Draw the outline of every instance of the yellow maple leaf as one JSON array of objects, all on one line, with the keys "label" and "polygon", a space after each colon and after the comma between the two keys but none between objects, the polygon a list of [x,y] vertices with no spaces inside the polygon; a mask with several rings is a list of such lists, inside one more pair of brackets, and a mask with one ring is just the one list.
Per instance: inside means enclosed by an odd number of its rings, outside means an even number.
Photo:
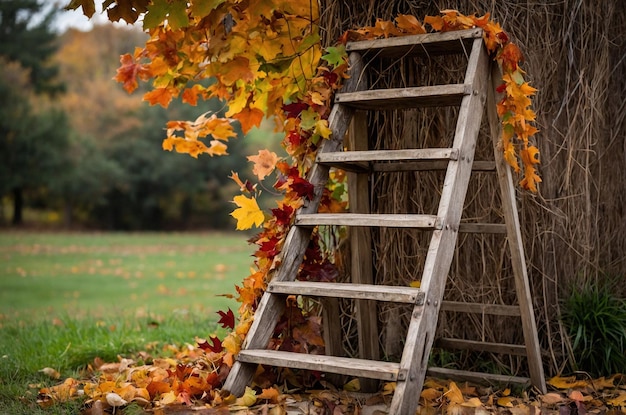
[{"label": "yellow maple leaf", "polygon": [[258,152],[258,155],[252,156],[247,157],[248,160],[254,163],[253,172],[259,180],[263,180],[267,176],[272,173],[275,168],[278,161],[278,157],[276,153],[268,151],[267,149],[263,149]]},{"label": "yellow maple leaf", "polygon": [[462,393],[458,387],[455,382],[450,382],[449,386],[449,390],[444,394],[448,399],[451,403],[457,404],[461,404],[465,401]]},{"label": "yellow maple leaf", "polygon": [[258,227],[264,222],[264,214],[260,209],[255,198],[254,197],[248,198],[242,195],[234,196],[234,203],[239,207],[230,214],[237,220],[236,230],[245,230],[250,229],[254,225]]},{"label": "yellow maple leaf", "polygon": [[228,155],[227,151],[227,146],[223,143],[217,140],[212,140],[210,143],[211,145],[205,152],[211,156],[218,155],[216,156]]},{"label": "yellow maple leaf", "polygon": [[328,126],[328,121],[323,119],[319,120],[315,123],[315,128],[314,133],[319,135],[326,139],[327,139],[331,136],[332,132],[332,131]]}]

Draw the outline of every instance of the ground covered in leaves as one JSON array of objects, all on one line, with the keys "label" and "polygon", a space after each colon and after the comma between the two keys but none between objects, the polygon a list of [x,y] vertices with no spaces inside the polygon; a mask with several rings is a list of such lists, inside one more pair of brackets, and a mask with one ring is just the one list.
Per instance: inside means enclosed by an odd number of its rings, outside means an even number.
[{"label": "ground covered in leaves", "polygon": [[[377,415],[387,414],[395,387],[395,383],[384,383],[378,393],[361,393],[358,380],[354,379],[339,389],[323,381],[317,382],[316,389],[308,389],[300,385],[293,386],[297,378],[286,375],[281,385],[253,388],[248,388],[241,398],[213,388],[222,382],[215,367],[216,363],[223,364],[210,349],[188,345],[180,349],[171,347],[172,357],[153,359],[148,352],[141,352],[132,359],[121,358],[116,362],[108,363],[96,358],[83,372],[79,379],[69,378],[52,387],[37,387],[39,406],[46,407],[69,400],[80,399],[85,401],[84,415],[96,415],[112,413],[125,414],[241,414],[267,414],[271,415],[322,414],[340,415],[344,414]],[[511,391],[508,387],[482,386],[450,380],[427,378],[421,393],[419,414],[560,414],[611,414],[626,413],[626,375],[617,374],[607,378],[592,379],[582,373],[576,376],[556,377],[548,380],[549,393],[539,394],[532,389]],[[46,367],[43,372],[54,378],[59,378],[58,372]]]}]

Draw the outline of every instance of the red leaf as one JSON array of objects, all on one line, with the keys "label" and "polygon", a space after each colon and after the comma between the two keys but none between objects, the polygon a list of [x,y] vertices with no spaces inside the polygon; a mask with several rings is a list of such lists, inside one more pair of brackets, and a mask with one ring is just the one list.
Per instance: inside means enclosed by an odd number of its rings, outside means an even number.
[{"label": "red leaf", "polygon": [[503,83],[497,87],[496,90],[499,93],[504,93],[506,89],[506,83]]},{"label": "red leaf", "polygon": [[297,102],[289,104],[283,105],[283,110],[287,113],[287,117],[290,118],[297,118],[300,114],[303,111],[309,107],[308,104],[300,102]]},{"label": "red leaf", "polygon": [[221,341],[218,338],[214,336],[209,338],[212,344],[209,344],[209,342],[205,340],[203,343],[198,343],[198,347],[204,350],[209,350],[215,353],[220,353],[223,349]]},{"label": "red leaf", "polygon": [[276,219],[276,223],[282,225],[289,225],[294,211],[293,207],[288,205],[284,205],[280,208],[271,209],[272,213]]},{"label": "red leaf", "polygon": [[228,312],[219,311],[217,312],[221,317],[219,321],[218,320],[218,324],[221,324],[223,328],[228,328],[233,329],[235,325],[235,319],[234,314],[230,308],[229,307]]},{"label": "red leaf", "polygon": [[299,197],[305,197],[312,201],[314,195],[314,187],[311,183],[304,179],[300,177],[295,177],[290,187],[295,192],[296,192]]}]

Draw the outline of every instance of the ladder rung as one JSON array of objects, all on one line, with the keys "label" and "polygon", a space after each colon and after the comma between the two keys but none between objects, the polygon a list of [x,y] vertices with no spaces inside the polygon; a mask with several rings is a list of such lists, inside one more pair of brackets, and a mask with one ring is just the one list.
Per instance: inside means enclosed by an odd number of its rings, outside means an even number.
[{"label": "ladder rung", "polygon": [[240,362],[262,364],[271,366],[295,368],[362,377],[391,381],[399,380],[399,363],[386,362],[330,356],[295,353],[271,350],[241,350],[237,358]]},{"label": "ladder rung", "polygon": [[460,105],[462,97],[471,93],[471,89],[469,85],[461,84],[447,84],[445,85],[429,86],[371,90],[336,94],[335,102],[359,109],[372,110],[377,110],[426,107],[439,106],[451,106]]},{"label": "ladder rung", "polygon": [[443,348],[490,352],[491,353],[499,353],[504,354],[526,356],[527,354],[525,346],[511,344],[476,341],[470,340],[447,338],[441,338],[436,341],[437,346]]},{"label": "ladder rung", "polygon": [[436,215],[414,214],[370,214],[348,213],[323,213],[321,214],[300,214],[296,215],[295,225],[300,226],[333,225],[340,226],[384,227],[410,228],[435,229],[442,229],[441,221]]},{"label": "ladder rung", "polygon": [[356,52],[383,57],[393,57],[423,55],[433,55],[467,53],[471,50],[471,40],[482,37],[482,29],[468,29],[466,30],[445,32],[439,33],[411,35],[392,38],[369,40],[347,43],[346,48],[347,52]]},{"label": "ladder rung", "polygon": [[530,384],[530,378],[495,374],[482,373],[435,367],[431,367],[427,369],[427,375],[433,377],[445,379],[454,379],[479,383],[485,383],[492,384],[496,383],[503,384],[514,384],[525,385]]},{"label": "ladder rung", "polygon": [[295,282],[275,281],[269,284],[267,291],[275,294],[300,295],[321,297],[347,298],[412,304],[419,305],[423,305],[424,299],[424,292],[412,287],[390,286],[362,284],[323,282],[293,281]]},{"label": "ladder rung", "polygon": [[475,303],[460,302],[454,301],[442,301],[441,310],[446,311],[483,314],[491,315],[512,316],[519,316],[521,315],[519,306],[495,304]]},{"label": "ladder rung", "polygon": [[[422,149],[384,150],[362,151],[349,151],[329,153],[322,153],[317,156],[318,163],[340,168],[346,170],[361,170],[370,163],[389,162],[424,161],[425,160],[458,160],[458,149],[448,148],[426,148]],[[353,164],[356,167],[352,168]]]},{"label": "ladder rung", "polygon": [[506,224],[486,223],[461,223],[459,227],[459,232],[466,233],[472,233],[495,234],[507,234]]},{"label": "ladder rung", "polygon": [[[425,160],[421,161],[398,162],[392,163],[372,163],[371,171],[375,172],[422,171],[427,171],[446,170],[448,166],[448,161],[443,160]],[[495,171],[495,162],[491,161],[474,161],[472,167],[472,171],[479,172],[490,172]],[[368,166],[364,164],[354,168],[353,172],[368,171]]]}]

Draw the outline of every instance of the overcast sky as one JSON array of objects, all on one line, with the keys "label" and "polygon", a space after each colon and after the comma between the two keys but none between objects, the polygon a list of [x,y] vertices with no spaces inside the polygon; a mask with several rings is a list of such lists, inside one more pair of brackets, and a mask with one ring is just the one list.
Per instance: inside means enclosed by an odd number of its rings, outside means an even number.
[{"label": "overcast sky", "polygon": [[[92,28],[94,24],[101,24],[108,23],[107,15],[101,13],[102,8],[100,1],[96,1],[96,13],[89,19],[83,15],[81,8],[69,11],[63,10],[63,8],[69,1],[65,0],[61,1],[56,0],[57,8],[62,9],[60,10],[52,27],[60,33],[66,32],[65,31],[70,28],[75,28],[84,31],[88,31]],[[121,26],[128,26],[124,21],[120,23],[115,23]]]}]

